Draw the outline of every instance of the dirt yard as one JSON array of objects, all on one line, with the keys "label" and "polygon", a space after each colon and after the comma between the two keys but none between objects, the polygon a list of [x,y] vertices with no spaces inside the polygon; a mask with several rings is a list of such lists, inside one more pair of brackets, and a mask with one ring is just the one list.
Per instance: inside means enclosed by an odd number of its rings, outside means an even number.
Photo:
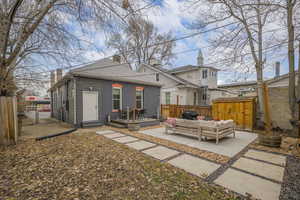
[{"label": "dirt yard", "polygon": [[22,125],[23,123],[21,135],[22,139],[30,138],[34,138],[42,136],[44,136],[61,132],[68,130],[72,128],[72,126],[66,123],[60,122],[56,120],[51,118],[41,119],[39,122],[39,124],[33,124],[33,120],[29,119],[31,118],[27,118],[23,120]]},{"label": "dirt yard", "polygon": [[91,132],[82,132],[78,131],[70,134],[40,141],[36,141],[32,139],[24,139],[18,145],[0,149],[0,195],[1,199],[201,199],[205,200],[214,199],[234,199],[234,195],[225,192],[222,188],[205,183],[198,178],[189,174],[166,163],[162,163],[124,145],[119,144],[109,139]]}]

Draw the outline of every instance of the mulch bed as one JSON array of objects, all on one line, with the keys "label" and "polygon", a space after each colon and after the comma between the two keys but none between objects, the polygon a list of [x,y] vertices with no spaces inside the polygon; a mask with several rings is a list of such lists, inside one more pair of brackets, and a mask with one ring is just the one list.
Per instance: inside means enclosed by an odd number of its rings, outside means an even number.
[{"label": "mulch bed", "polygon": [[37,142],[32,139],[23,140],[18,145],[0,149],[0,195],[1,199],[113,199],[197,199],[201,200],[218,199],[235,199],[234,194],[225,191],[220,187],[208,184],[202,181],[198,178],[189,174],[166,163],[162,163],[126,146],[115,142],[102,136],[97,135],[92,132],[76,133],[57,137]]},{"label": "mulch bed", "polygon": [[299,200],[300,198],[300,160],[299,156],[298,158],[294,156],[288,156],[286,165],[285,173],[281,190],[280,199],[285,200],[285,199],[294,200]]},{"label": "mulch bed", "polygon": [[298,144],[298,138],[294,138],[290,137],[282,136],[282,141],[281,146],[280,148],[276,148],[264,146],[260,144],[259,143],[258,139],[256,139],[252,144],[248,145],[252,148],[264,151],[283,154],[288,155],[300,156],[300,152],[296,147],[297,142]]},{"label": "mulch bed", "polygon": [[[152,142],[170,147],[178,150],[184,152],[198,156],[221,164],[227,163],[230,159],[230,157],[203,150],[187,146],[187,145],[180,144],[167,140],[139,133],[140,132],[129,131],[126,129],[121,129],[110,127],[108,128],[110,129],[127,134],[138,138],[146,140]],[[156,127],[150,127],[146,128],[149,129],[154,128]],[[142,129],[142,130],[146,130],[146,129]]]}]

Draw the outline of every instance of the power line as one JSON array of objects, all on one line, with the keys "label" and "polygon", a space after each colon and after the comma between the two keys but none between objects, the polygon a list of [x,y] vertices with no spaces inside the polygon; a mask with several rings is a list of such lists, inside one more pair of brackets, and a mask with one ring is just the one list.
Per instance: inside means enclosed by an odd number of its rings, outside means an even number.
[{"label": "power line", "polygon": [[[180,37],[165,41],[157,43],[156,43],[146,46],[143,47],[146,48],[157,46],[164,44],[173,42],[186,39],[189,38],[194,37],[201,34],[207,33],[213,31],[229,26],[239,23],[240,22],[231,22],[218,27],[211,28],[207,30],[203,31],[201,31],[184,36]],[[76,65],[70,66],[63,69],[67,69],[82,65],[89,64],[90,64],[97,61],[98,60],[93,60],[95,61],[91,61],[84,63],[83,63]],[[125,51],[125,53],[129,53],[136,50],[133,47],[132,49]],[[258,16],[252,16],[246,19],[247,20],[257,17]],[[114,55],[106,57],[107,58],[109,58],[113,56]],[[261,16],[263,14],[262,12]],[[218,22],[213,22],[216,23]]]},{"label": "power line", "polygon": [[[250,55],[253,53],[251,52],[247,53],[245,53],[238,56],[221,59],[220,60],[208,63],[205,64],[207,65],[212,65],[220,63],[225,63],[237,58],[245,56]],[[99,66],[97,67],[84,69],[80,70],[80,67],[78,71],[84,71],[88,70],[103,69],[112,67],[116,66],[125,65],[127,64],[128,65],[131,63],[116,63],[118,64],[113,64],[109,65]],[[275,48],[284,44],[289,43],[287,42],[283,42],[263,49],[263,52],[266,52],[270,50],[271,49]],[[197,49],[190,49],[192,50],[188,50],[176,53],[175,55],[192,51],[199,50]],[[50,71],[35,73],[36,74],[40,74],[50,72],[54,70],[50,70]],[[63,68],[66,69],[72,68],[75,66],[79,66],[84,64],[79,64],[81,65],[74,65],[67,68]],[[89,64],[95,64],[95,61],[91,62],[86,62]],[[258,50],[254,51],[257,52],[258,52]],[[108,58],[110,57],[105,57]]]}]

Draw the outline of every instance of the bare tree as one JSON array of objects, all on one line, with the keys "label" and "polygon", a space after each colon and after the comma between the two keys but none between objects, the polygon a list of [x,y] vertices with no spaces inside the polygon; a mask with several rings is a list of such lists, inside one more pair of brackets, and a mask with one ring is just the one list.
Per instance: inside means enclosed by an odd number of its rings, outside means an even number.
[{"label": "bare tree", "polygon": [[128,26],[124,31],[124,34],[120,33],[113,34],[107,42],[108,46],[117,50],[118,52],[127,63],[134,63],[136,66],[131,66],[133,70],[142,63],[150,64],[151,60],[159,60],[163,64],[169,64],[169,62],[174,56],[172,52],[175,46],[175,42],[171,42],[173,38],[171,33],[163,34],[158,33],[158,31],[151,22],[144,19],[140,17],[133,17],[129,19]]},{"label": "bare tree", "polygon": [[[125,18],[131,14],[127,11],[133,12],[144,8],[147,2],[142,0],[137,1],[119,0],[29,0],[3,0],[0,4],[0,96],[11,96],[16,88],[16,81],[34,80],[46,71],[37,63],[47,64],[54,63],[60,65],[73,63],[80,60],[80,52],[88,46],[74,34],[72,29],[74,24],[82,28],[83,31],[92,27],[103,30],[116,29],[118,26],[126,24]],[[35,73],[35,77],[31,76]]]},{"label": "bare tree", "polygon": [[[205,18],[200,23],[203,27],[211,25],[211,23],[216,24],[227,22],[231,25],[226,26],[222,29],[218,29],[211,38],[211,42],[213,45],[215,50],[221,49],[221,51],[229,55],[233,56],[232,63],[241,63],[240,68],[243,68],[243,64],[248,65],[252,62],[255,67],[257,81],[259,108],[260,120],[264,122],[264,92],[262,88],[263,82],[263,71],[267,56],[264,55],[266,50],[271,49],[274,44],[272,41],[273,37],[269,35],[268,39],[264,33],[266,26],[271,23],[274,12],[278,8],[270,4],[274,1],[268,0],[254,0],[250,1],[246,0],[208,0],[209,12],[205,13]],[[192,1],[196,6],[198,1]],[[249,53],[251,57],[243,55]]]}]

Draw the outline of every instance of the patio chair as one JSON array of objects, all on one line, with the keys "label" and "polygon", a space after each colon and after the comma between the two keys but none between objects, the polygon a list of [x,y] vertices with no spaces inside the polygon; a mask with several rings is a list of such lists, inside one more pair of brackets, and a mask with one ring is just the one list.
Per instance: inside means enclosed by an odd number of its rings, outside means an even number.
[{"label": "patio chair", "polygon": [[144,119],[144,115],[146,110],[145,109],[141,109],[139,110],[138,111],[138,119]]}]

